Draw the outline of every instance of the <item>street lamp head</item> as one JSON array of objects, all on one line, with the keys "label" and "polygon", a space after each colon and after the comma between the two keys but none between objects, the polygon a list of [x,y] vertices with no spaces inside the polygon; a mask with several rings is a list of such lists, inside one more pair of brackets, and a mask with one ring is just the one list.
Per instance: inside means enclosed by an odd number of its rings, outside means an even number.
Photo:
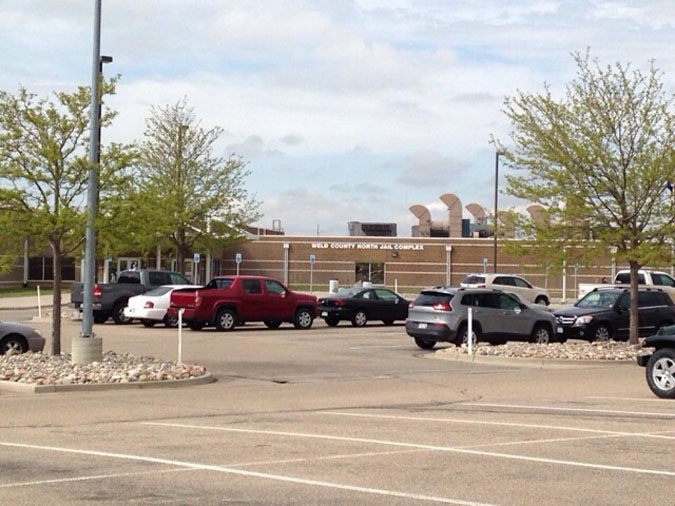
[{"label": "street lamp head", "polygon": [[100,63],[102,64],[107,63],[111,63],[113,62],[113,58],[114,57],[101,55],[100,58]]}]

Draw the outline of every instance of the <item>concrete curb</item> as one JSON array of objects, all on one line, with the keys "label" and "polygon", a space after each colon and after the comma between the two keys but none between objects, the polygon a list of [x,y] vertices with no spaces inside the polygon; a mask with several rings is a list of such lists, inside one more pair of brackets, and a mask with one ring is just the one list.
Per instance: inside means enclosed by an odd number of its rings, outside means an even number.
[{"label": "concrete curb", "polygon": [[424,358],[453,361],[468,362],[486,365],[490,365],[512,367],[520,367],[542,369],[564,369],[591,368],[612,365],[621,365],[630,364],[637,365],[636,360],[571,360],[557,359],[535,358],[519,358],[479,355],[474,355],[443,353],[433,352],[435,353],[425,354]]},{"label": "concrete curb", "polygon": [[217,381],[208,371],[205,375],[193,378],[174,380],[151,381],[128,383],[99,383],[83,384],[61,385],[39,385],[6,381],[0,381],[0,392],[6,392],[30,394],[38,394],[45,393],[95,391],[118,390],[141,389],[166,388],[177,388],[207,384]]}]

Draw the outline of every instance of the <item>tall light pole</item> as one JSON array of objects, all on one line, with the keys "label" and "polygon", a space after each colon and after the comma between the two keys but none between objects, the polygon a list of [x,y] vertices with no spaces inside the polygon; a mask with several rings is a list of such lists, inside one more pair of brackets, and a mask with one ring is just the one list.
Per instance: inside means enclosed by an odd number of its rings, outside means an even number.
[{"label": "tall light pole", "polygon": [[93,332],[93,294],[95,271],[95,223],[98,194],[98,187],[97,174],[100,157],[100,84],[102,64],[111,61],[110,57],[100,57],[101,0],[95,0],[92,70],[91,100],[90,109],[90,138],[88,158],[89,167],[87,181],[87,210],[88,216],[85,237],[85,248],[83,282],[83,318],[80,339],[73,339],[72,360],[76,363],[85,363],[102,360],[102,343],[100,339],[95,339]]},{"label": "tall light pole", "polygon": [[494,220],[493,243],[493,261],[494,273],[497,273],[497,240],[498,218],[498,188],[499,166],[499,160],[500,152],[496,150],[495,161],[495,182],[494,205]]}]

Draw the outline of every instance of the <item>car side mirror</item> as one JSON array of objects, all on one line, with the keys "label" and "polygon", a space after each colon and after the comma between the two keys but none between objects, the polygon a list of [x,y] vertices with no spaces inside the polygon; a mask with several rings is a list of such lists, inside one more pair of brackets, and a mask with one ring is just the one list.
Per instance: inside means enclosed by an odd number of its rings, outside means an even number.
[{"label": "car side mirror", "polygon": [[521,303],[520,305],[520,309],[523,310],[527,309],[527,305]]}]

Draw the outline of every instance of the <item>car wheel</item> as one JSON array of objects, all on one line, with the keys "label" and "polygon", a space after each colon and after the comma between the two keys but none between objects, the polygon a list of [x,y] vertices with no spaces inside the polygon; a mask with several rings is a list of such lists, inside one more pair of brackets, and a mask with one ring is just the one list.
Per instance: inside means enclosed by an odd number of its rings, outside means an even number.
[{"label": "car wheel", "polygon": [[609,327],[605,324],[599,324],[595,329],[591,337],[591,341],[596,341],[605,342],[610,340],[612,336]]},{"label": "car wheel", "polygon": [[187,324],[190,329],[194,331],[198,331],[203,329],[205,325],[203,322],[190,322]]},{"label": "car wheel", "polygon": [[394,320],[392,319],[386,319],[388,320],[383,320],[384,325],[389,326],[393,325],[394,324]]},{"label": "car wheel", "polygon": [[428,340],[421,339],[416,337],[417,338],[414,338],[416,345],[420,348],[426,350],[430,350],[434,348],[436,344],[436,341]]},{"label": "car wheel", "polygon": [[277,329],[281,325],[281,321],[275,320],[265,320],[264,322],[265,326],[269,328],[270,329]]},{"label": "car wheel", "polygon": [[220,331],[230,331],[235,328],[236,322],[236,318],[235,314],[232,310],[226,309],[221,309],[217,314],[215,322],[216,329]]},{"label": "car wheel", "polygon": [[538,296],[535,300],[535,304],[547,306],[549,305],[549,299],[544,296]]},{"label": "car wheel", "polygon": [[651,391],[660,398],[666,398],[671,399],[675,398],[675,350],[668,348],[663,348],[656,351],[649,359],[646,368],[646,378]]},{"label": "car wheel", "polygon": [[103,324],[107,321],[108,317],[109,316],[105,313],[98,311],[94,311],[93,313],[93,317],[94,323],[99,324]]},{"label": "car wheel", "polygon": [[28,351],[27,343],[24,337],[19,335],[9,335],[0,340],[0,355],[9,355],[20,354]]},{"label": "car wheel", "polygon": [[[467,324],[462,324],[458,330],[457,337],[455,341],[456,346],[467,345],[468,341],[468,328]],[[474,324],[472,331],[472,347],[475,347],[477,343],[481,340],[480,331],[478,327]]]},{"label": "car wheel", "polygon": [[325,320],[325,322],[328,326],[333,327],[337,326],[338,325],[340,320],[338,318],[332,317],[326,317]]},{"label": "car wheel", "polygon": [[164,318],[163,321],[165,327],[170,328],[177,328],[178,326],[178,315],[170,315],[167,313]]},{"label": "car wheel", "polygon": [[534,327],[531,337],[530,342],[538,344],[548,344],[552,341],[551,332],[549,327],[545,325],[539,324]]},{"label": "car wheel", "polygon": [[365,326],[368,320],[365,312],[361,310],[358,310],[353,316],[351,320],[353,326],[357,327],[361,327]]},{"label": "car wheel", "polygon": [[314,317],[311,311],[305,308],[301,308],[295,314],[293,323],[296,329],[310,329],[313,323]]},{"label": "car wheel", "polygon": [[124,310],[126,306],[126,302],[120,302],[113,307],[112,314],[113,321],[117,324],[127,324],[131,323],[131,318],[126,317],[124,314]]},{"label": "car wheel", "polygon": [[157,322],[154,320],[145,319],[141,319],[141,322],[144,327],[150,328],[154,326]]}]

